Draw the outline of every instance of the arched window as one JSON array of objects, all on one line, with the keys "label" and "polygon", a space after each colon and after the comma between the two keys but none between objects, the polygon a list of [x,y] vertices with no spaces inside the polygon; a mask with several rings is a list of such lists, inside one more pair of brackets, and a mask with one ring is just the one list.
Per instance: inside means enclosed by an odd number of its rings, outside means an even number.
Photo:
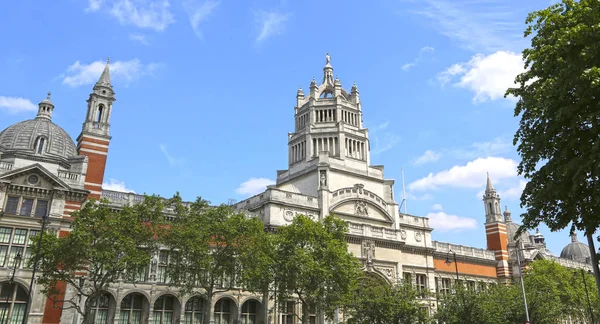
[{"label": "arched window", "polygon": [[203,324],[203,313],[204,299],[198,296],[196,296],[187,301],[185,308],[185,315],[184,324]]},{"label": "arched window", "polygon": [[107,292],[95,297],[91,303],[90,318],[90,323],[101,324],[108,324],[108,317],[110,296]]},{"label": "arched window", "polygon": [[163,295],[156,300],[154,304],[153,317],[153,324],[170,324],[174,323],[174,310],[176,302],[174,296],[170,295]]},{"label": "arched window", "polygon": [[45,138],[40,136],[40,137],[37,138],[35,144],[35,152],[38,154],[43,154],[45,148],[46,140]]},{"label": "arched window", "polygon": [[253,324],[257,323],[257,316],[258,302],[255,300],[248,300],[242,305],[241,324]]},{"label": "arched window", "polygon": [[215,304],[214,313],[214,324],[232,324],[231,311],[231,300],[226,298],[222,298]]},{"label": "arched window", "polygon": [[104,110],[104,106],[103,104],[99,104],[98,106],[97,113],[95,120],[95,122],[101,122],[103,116]]},{"label": "arched window", "polygon": [[0,289],[0,323],[21,323],[24,317],[27,298],[27,294],[23,288],[17,284],[5,282],[2,285]]},{"label": "arched window", "polygon": [[494,213],[493,210],[492,203],[490,202],[488,202],[488,212],[489,214],[493,214]]},{"label": "arched window", "polygon": [[142,324],[142,314],[144,302],[145,297],[139,293],[131,293],[124,298],[121,303],[120,320],[120,324],[135,324],[133,323]]}]

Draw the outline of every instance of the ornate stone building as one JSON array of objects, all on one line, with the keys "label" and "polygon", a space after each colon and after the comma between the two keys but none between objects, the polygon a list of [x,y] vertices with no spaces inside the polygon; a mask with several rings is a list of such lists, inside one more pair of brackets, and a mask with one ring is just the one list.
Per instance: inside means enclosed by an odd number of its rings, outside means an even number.
[{"label": "ornate stone building", "polygon": [[[517,246],[525,263],[540,258],[552,259],[570,267],[589,267],[583,244],[575,241],[565,248],[559,259],[546,250],[542,235],[521,235],[519,242],[513,239],[518,225],[512,222],[508,210],[501,214],[499,197],[488,177],[484,201],[487,250],[433,241],[428,218],[401,213],[394,197],[394,181],[384,177],[384,167],[370,164],[370,144],[368,130],[363,127],[363,111],[356,83],[347,92],[336,76],[327,54],[321,83],[313,79],[306,94],[299,88],[294,109],[295,130],[288,134],[289,169],[277,171],[277,182],[263,192],[232,206],[236,209],[262,219],[267,227],[288,225],[297,214],[305,214],[317,220],[332,213],[348,221],[350,230],[347,239],[350,251],[362,262],[364,270],[393,284],[400,281],[411,282],[421,290],[434,292],[434,298],[423,298],[423,311],[433,312],[437,305],[437,297],[448,293],[458,279],[472,289],[485,289],[488,285],[507,280],[515,274]],[[27,300],[31,299],[28,323],[78,323],[82,320],[71,310],[62,311],[39,293],[35,283],[29,297],[32,271],[16,261],[19,254],[26,260],[30,254],[29,237],[39,233],[42,221],[58,235],[63,235],[69,230],[70,214],[89,198],[105,197],[114,208],[143,201],[144,196],[131,193],[101,190],[110,140],[110,119],[115,98],[108,63],[89,97],[82,130],[75,143],[68,133],[51,121],[54,106],[49,96],[41,102],[36,118],[10,126],[0,133],[0,279],[1,283],[0,322],[6,318],[17,324],[23,317]],[[166,284],[165,268],[168,263],[168,251],[160,251],[146,271],[140,272],[137,283],[120,282],[104,294],[93,310],[95,323],[197,323],[202,316],[203,299],[197,296],[181,296]],[[300,314],[299,305],[291,302],[278,309],[271,300],[269,318],[261,318],[261,297],[242,291],[230,291],[214,297],[212,322],[219,323],[292,323],[295,314]],[[66,286],[66,298],[74,297],[74,291]],[[323,322],[323,318],[315,317],[315,322]]]}]

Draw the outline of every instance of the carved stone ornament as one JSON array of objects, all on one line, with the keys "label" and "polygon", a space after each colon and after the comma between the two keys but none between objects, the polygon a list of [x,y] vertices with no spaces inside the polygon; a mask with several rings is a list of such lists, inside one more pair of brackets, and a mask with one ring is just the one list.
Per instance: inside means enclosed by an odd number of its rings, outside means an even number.
[{"label": "carved stone ornament", "polygon": [[392,281],[394,281],[395,277],[395,269],[390,267],[376,267],[376,269],[382,273]]},{"label": "carved stone ornament", "polygon": [[286,210],[285,212],[284,210],[284,218],[287,222],[291,222],[294,218],[295,217],[295,213],[294,212],[290,210]]},{"label": "carved stone ornament", "polygon": [[54,190],[54,198],[59,199],[63,199],[65,195],[66,194],[62,191],[60,191],[56,190],[55,192]]},{"label": "carved stone ornament", "polygon": [[8,185],[8,184],[0,182],[0,189],[1,191],[5,191],[7,189]]},{"label": "carved stone ornament", "polygon": [[355,214],[361,216],[368,216],[368,208],[366,202],[358,200],[355,203]]},{"label": "carved stone ornament", "polygon": [[320,187],[322,188],[327,187],[327,178],[326,171],[320,171]]},{"label": "carved stone ornament", "polygon": [[419,232],[415,232],[415,239],[417,242],[421,242],[422,238],[422,234]]},{"label": "carved stone ornament", "polygon": [[366,260],[367,265],[371,265],[373,262],[374,257],[375,259],[375,242],[373,241],[365,240],[367,241],[363,241],[362,248],[363,246],[363,256]]},{"label": "carved stone ornament", "polygon": [[400,229],[400,233],[401,239],[405,240],[407,238],[407,234],[406,230],[402,229],[401,231]]},{"label": "carved stone ornament", "polygon": [[304,212],[300,211],[292,210],[284,210],[283,217],[287,222],[292,222],[295,217],[302,214],[312,219],[312,220],[316,220],[317,218],[315,214],[313,213]]}]

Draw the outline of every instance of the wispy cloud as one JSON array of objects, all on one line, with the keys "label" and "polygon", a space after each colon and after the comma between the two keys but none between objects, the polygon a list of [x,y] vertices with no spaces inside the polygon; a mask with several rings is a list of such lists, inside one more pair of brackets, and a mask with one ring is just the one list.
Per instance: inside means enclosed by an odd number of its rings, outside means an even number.
[{"label": "wispy cloud", "polygon": [[174,16],[170,9],[170,4],[169,0],[88,0],[88,6],[85,11],[89,12],[104,11],[118,20],[121,25],[130,25],[144,29],[151,29],[159,32],[164,31],[167,27],[175,22]]},{"label": "wispy cloud", "polygon": [[168,150],[166,145],[160,143],[159,147],[161,151],[167,160],[170,165],[174,167],[182,166],[186,164],[186,159],[173,156]]},{"label": "wispy cloud", "polygon": [[254,178],[254,177],[242,183],[236,188],[236,192],[241,195],[250,196],[255,195],[265,190],[267,186],[275,184],[275,181],[267,178]]},{"label": "wispy cloud", "polygon": [[430,46],[426,46],[421,48],[418,52],[417,56],[412,62],[404,64],[402,67],[403,70],[407,72],[412,68],[416,66],[420,63],[421,63],[423,59],[434,54],[434,48]]},{"label": "wispy cloud", "polygon": [[284,30],[285,24],[288,20],[290,15],[287,13],[283,13],[275,10],[273,11],[259,11],[255,13],[255,18],[259,26],[259,33],[256,39],[256,42],[261,42],[273,36],[281,34]]},{"label": "wispy cloud", "polygon": [[441,232],[460,232],[466,230],[471,230],[477,228],[477,220],[473,218],[459,216],[451,214],[444,212],[441,204],[434,204],[431,208],[432,210],[426,216],[429,220],[429,225],[437,230]]},{"label": "wispy cloud", "polygon": [[135,42],[137,42],[148,47],[149,43],[146,35],[138,33],[132,33],[130,34],[129,35],[129,39]]},{"label": "wispy cloud", "polygon": [[513,6],[509,6],[505,1],[497,0],[421,0],[417,1],[403,0],[407,2],[414,4],[414,8],[410,11],[414,14],[427,18],[429,25],[433,26],[442,34],[456,41],[464,48],[477,52],[491,52],[506,49],[517,50],[523,47],[523,28],[522,21],[526,12],[519,11]]},{"label": "wispy cloud", "polygon": [[426,150],[423,155],[420,156],[414,160],[413,164],[416,165],[421,165],[438,161],[442,156],[442,154],[438,152],[431,150]]},{"label": "wispy cloud", "polygon": [[[453,85],[474,92],[473,103],[477,104],[490,100],[503,99],[507,89],[511,87],[516,87],[515,80],[516,76],[525,71],[524,64],[521,55],[513,52],[505,51],[498,51],[489,55],[478,54],[474,56],[467,62],[454,64],[444,71],[438,74],[437,78],[442,86],[458,77],[458,81]],[[514,100],[514,97],[508,97],[509,99]]]},{"label": "wispy cloud", "polygon": [[102,190],[103,189],[122,192],[128,192],[135,193],[135,191],[131,189],[127,188],[127,187],[123,181],[116,180],[111,178],[108,182],[103,182],[102,186]]},{"label": "wispy cloud", "polygon": [[188,15],[191,26],[195,34],[198,38],[202,38],[203,36],[201,29],[201,23],[205,22],[213,13],[220,3],[219,1],[211,0],[202,1],[194,0],[184,0],[183,3],[185,9]]},{"label": "wispy cloud", "polygon": [[387,129],[390,123],[388,120],[378,125],[369,129],[369,135],[373,144],[371,150],[371,154],[376,155],[380,154],[392,148],[400,141],[400,137]]},{"label": "wispy cloud", "polygon": [[[75,87],[92,84],[96,82],[100,76],[106,64],[106,61],[97,61],[87,64],[83,64],[76,60],[60,77],[62,79],[62,83],[71,87]],[[156,63],[142,64],[138,58],[127,61],[117,61],[111,62],[110,66],[111,80],[119,80],[127,84],[137,79],[142,76],[152,75],[161,65]]]},{"label": "wispy cloud", "polygon": [[36,111],[38,107],[28,99],[20,97],[16,97],[0,96],[0,110],[4,110],[10,113],[16,113],[23,112]]}]

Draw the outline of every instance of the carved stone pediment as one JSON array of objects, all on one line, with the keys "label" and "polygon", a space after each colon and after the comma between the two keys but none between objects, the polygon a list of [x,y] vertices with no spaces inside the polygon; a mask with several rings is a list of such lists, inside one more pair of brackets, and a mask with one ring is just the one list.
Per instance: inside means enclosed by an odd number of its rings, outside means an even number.
[{"label": "carved stone pediment", "polygon": [[35,164],[26,167],[13,170],[0,176],[0,180],[3,180],[13,185],[50,190],[56,188],[67,191],[71,190],[70,186],[39,164]]},{"label": "carved stone pediment", "polygon": [[391,223],[393,221],[391,216],[384,210],[378,206],[369,201],[361,199],[349,199],[332,206],[331,212],[335,214],[351,215],[356,217],[365,218]]}]

